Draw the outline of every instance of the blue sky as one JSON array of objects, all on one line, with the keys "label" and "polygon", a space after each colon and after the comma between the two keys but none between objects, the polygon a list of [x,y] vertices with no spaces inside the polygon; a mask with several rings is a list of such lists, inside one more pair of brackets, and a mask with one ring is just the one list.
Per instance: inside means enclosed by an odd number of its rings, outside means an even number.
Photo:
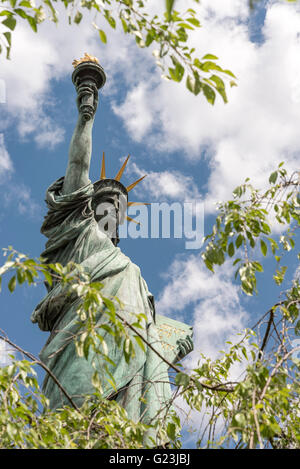
[{"label": "blue sky", "polygon": [[[87,52],[98,57],[107,75],[107,82],[101,94],[93,134],[93,152],[90,177],[93,182],[100,177],[101,155],[105,150],[107,176],[115,176],[125,156],[130,152],[131,158],[122,180],[127,185],[145,173],[149,176],[130,194],[131,200],[153,202],[181,202],[199,200],[205,204],[205,235],[213,222],[216,202],[230,198],[233,189],[249,176],[258,187],[265,187],[269,174],[283,159],[291,170],[299,168],[300,76],[300,7],[282,2],[268,2],[265,9],[250,17],[246,0],[203,0],[198,8],[203,27],[190,37],[201,56],[208,52],[217,55],[222,65],[232,70],[238,77],[238,86],[229,90],[229,103],[225,106],[219,98],[213,108],[204,99],[190,95],[183,86],[162,81],[150,51],[137,49],[131,38],[124,37],[121,31],[114,32],[103,24],[109,40],[107,45],[100,44],[88,17],[79,27],[68,27],[62,18],[59,26],[43,23],[37,36],[26,26],[18,26],[15,32],[10,63],[1,58],[0,75],[6,86],[6,103],[0,104],[0,247],[11,246],[32,257],[38,257],[44,248],[45,239],[39,232],[45,212],[44,198],[47,187],[65,172],[69,144],[77,117],[74,88],[71,81],[72,61]],[[214,357],[226,341],[233,339],[236,333],[251,325],[277,300],[281,290],[266,276],[259,281],[259,296],[250,299],[241,294],[233,280],[232,269],[227,264],[213,276],[206,271],[200,260],[201,250],[185,250],[185,239],[124,239],[119,247],[139,266],[150,290],[156,297],[157,313],[184,320],[194,326],[195,350],[186,364],[191,367],[196,364],[200,351]],[[49,335],[30,322],[30,314],[46,292],[42,284],[29,288],[21,287],[11,296],[4,287],[1,296],[1,327],[13,341],[37,356]],[[292,278],[297,268],[295,258],[291,254],[287,260]],[[264,270],[269,274],[274,265],[268,258]]]}]

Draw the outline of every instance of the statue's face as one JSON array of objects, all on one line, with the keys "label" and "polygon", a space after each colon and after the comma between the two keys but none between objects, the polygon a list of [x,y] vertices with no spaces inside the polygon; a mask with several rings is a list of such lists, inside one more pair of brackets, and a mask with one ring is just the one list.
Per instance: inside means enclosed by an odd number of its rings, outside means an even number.
[{"label": "statue's face", "polygon": [[101,232],[106,234],[112,241],[116,245],[118,241],[118,225],[122,222],[125,213],[124,208],[124,203],[120,200],[120,196],[116,194],[112,194],[110,195],[103,195],[102,197],[97,199],[94,210],[94,215],[97,222],[99,228]]}]

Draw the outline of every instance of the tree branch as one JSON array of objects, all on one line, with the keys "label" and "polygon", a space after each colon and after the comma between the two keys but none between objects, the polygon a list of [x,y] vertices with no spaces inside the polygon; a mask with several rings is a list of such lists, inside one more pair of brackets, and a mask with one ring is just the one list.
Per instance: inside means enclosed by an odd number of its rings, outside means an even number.
[{"label": "tree branch", "polygon": [[35,362],[44,369],[47,373],[53,380],[68,400],[73,408],[78,412],[81,414],[80,410],[69,394],[67,392],[49,368],[32,354],[23,350],[23,349],[15,344],[7,338],[0,335],[0,339],[4,341],[10,345],[18,351],[28,357],[30,360]]}]

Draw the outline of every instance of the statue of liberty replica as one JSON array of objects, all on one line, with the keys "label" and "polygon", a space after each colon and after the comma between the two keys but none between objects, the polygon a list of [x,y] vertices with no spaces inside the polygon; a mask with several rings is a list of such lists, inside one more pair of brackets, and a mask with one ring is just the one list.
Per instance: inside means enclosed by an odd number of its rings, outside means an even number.
[{"label": "statue of liberty replica", "polygon": [[[156,417],[162,418],[167,411],[171,397],[171,388],[168,375],[168,364],[160,357],[165,357],[168,363],[174,363],[192,350],[191,328],[185,324],[155,314],[154,300],[138,267],[117,247],[119,223],[125,220],[129,193],[142,178],[126,187],[120,182],[128,157],[114,179],[106,178],[104,153],[100,180],[93,183],[88,179],[92,150],[92,130],[98,102],[98,90],[105,84],[105,74],[97,59],[86,54],[84,58],[73,62],[74,68],[72,78],[77,94],[78,120],[70,144],[68,162],[65,175],[52,184],[47,190],[46,197],[48,211],[40,231],[48,238],[42,257],[49,263],[59,263],[65,266],[69,261],[78,264],[88,274],[92,282],[102,282],[101,295],[112,300],[117,297],[119,308],[118,313],[128,325],[134,323],[137,314],[142,314],[143,320],[140,333],[145,340],[144,348],[137,346],[135,355],[129,360],[125,360],[123,349],[104,328],[101,333],[107,345],[110,362],[101,362],[101,355],[96,358],[91,350],[87,358],[77,355],[74,339],[79,330],[77,310],[81,299],[77,296],[65,294],[59,281],[47,286],[48,293],[35,309],[31,318],[44,331],[50,331],[49,337],[39,356],[79,407],[87,396],[92,396],[95,391],[92,381],[95,363],[101,377],[106,368],[116,384],[118,392],[104,376],[101,384],[104,398],[114,399],[126,409],[129,418],[136,422],[153,423]],[[49,400],[51,409],[59,409],[70,403],[51,377],[47,375],[44,380],[43,391]],[[99,325],[108,322],[104,307],[99,307],[96,319]],[[128,327],[128,334],[134,335]]]}]

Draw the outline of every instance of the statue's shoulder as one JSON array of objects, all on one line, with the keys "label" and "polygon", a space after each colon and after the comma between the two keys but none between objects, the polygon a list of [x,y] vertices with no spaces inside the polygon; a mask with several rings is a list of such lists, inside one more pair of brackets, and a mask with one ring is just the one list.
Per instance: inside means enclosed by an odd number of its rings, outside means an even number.
[{"label": "statue's shoulder", "polygon": [[118,254],[123,260],[128,262],[128,269],[131,269],[139,275],[141,275],[141,271],[139,266],[134,263],[131,259],[131,258],[124,254],[120,248],[118,247],[114,247],[115,249]]},{"label": "statue's shoulder", "polygon": [[73,204],[75,200],[76,201],[81,202],[85,200],[89,200],[94,194],[94,189],[93,185],[90,181],[85,185],[72,192],[64,193],[63,188],[65,178],[64,176],[51,183],[46,192],[46,202],[50,203],[54,201],[57,203],[66,204],[69,202]]}]

